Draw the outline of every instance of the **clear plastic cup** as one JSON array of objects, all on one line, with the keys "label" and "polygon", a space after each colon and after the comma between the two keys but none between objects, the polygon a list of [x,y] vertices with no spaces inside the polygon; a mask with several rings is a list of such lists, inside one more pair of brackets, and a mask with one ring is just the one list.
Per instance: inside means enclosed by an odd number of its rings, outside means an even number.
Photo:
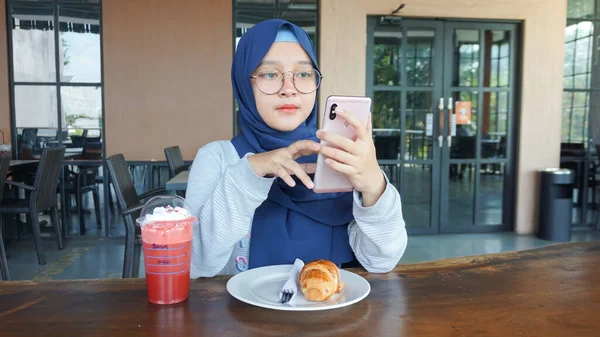
[{"label": "clear plastic cup", "polygon": [[11,144],[0,144],[0,159],[5,158],[12,158]]},{"label": "clear plastic cup", "polygon": [[142,210],[140,217],[136,220],[141,229],[146,277],[148,302],[159,304],[174,304],[187,300],[189,292],[191,252],[193,225],[198,219],[190,214],[189,210],[185,206],[185,200],[178,196],[168,196],[158,196],[151,199],[147,202]]}]

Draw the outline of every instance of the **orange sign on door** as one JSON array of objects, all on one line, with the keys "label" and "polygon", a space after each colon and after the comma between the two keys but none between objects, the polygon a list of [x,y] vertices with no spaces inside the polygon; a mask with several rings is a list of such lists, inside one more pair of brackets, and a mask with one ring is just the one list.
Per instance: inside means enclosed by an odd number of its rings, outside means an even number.
[{"label": "orange sign on door", "polygon": [[456,124],[471,124],[471,102],[469,101],[457,101],[455,106]]}]

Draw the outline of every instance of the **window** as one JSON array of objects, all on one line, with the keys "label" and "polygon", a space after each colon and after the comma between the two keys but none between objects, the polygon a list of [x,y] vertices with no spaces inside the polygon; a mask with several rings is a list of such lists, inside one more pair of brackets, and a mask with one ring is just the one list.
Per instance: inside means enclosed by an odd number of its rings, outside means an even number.
[{"label": "window", "polygon": [[597,0],[568,0],[567,21],[565,31],[564,71],[562,111],[561,143],[579,143],[587,146],[588,133],[592,100],[600,92],[595,73],[593,60],[594,50],[593,44],[595,35],[594,30],[600,19]]},{"label": "window", "polygon": [[454,42],[457,47],[455,53],[459,54],[455,56],[458,61],[458,72],[454,76],[453,83],[455,86],[466,87],[475,87],[479,85],[479,41],[480,39],[478,30],[470,30],[456,29],[455,32]]},{"label": "window", "polygon": [[[233,0],[234,16],[234,35],[235,47],[243,34],[254,25],[265,20],[277,18],[283,19],[293,23],[302,28],[308,33],[317,51],[318,51],[318,45],[317,41],[318,35],[318,0]],[[237,112],[238,108],[237,101],[234,105],[234,132],[238,134],[237,121]]]},{"label": "window", "polygon": [[27,2],[8,0],[9,19],[9,56],[12,66],[10,70],[12,101],[12,113],[14,117],[13,133],[15,137],[17,157],[23,159],[39,154],[44,147],[63,145],[78,149],[84,149],[86,144],[93,144],[96,155],[92,158],[81,157],[77,159],[101,159],[102,137],[103,106],[102,99],[101,24],[101,13],[100,0],[78,0],[31,1]]},{"label": "window", "polygon": [[433,45],[433,41],[434,35],[433,31],[408,31],[408,39],[406,47],[406,58],[407,86],[433,86],[433,79],[431,75],[433,72],[433,54],[434,50]]},{"label": "window", "polygon": [[234,13],[236,46],[239,39],[245,31],[257,23],[269,19],[278,18],[286,20],[295,24],[307,31],[316,48],[317,44],[318,6],[318,0],[234,0]]},{"label": "window", "polygon": [[508,87],[509,73],[510,47],[510,36],[508,31],[500,31],[486,31],[486,37],[490,36],[491,51],[490,60],[490,80],[489,87]]}]

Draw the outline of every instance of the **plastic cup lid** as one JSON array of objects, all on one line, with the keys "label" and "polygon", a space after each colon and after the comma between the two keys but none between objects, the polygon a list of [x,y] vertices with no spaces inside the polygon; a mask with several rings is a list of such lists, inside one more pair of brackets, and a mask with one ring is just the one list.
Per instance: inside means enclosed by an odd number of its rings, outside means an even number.
[{"label": "plastic cup lid", "polygon": [[[147,201],[141,211],[140,217],[136,219],[136,223],[140,226],[143,226],[151,222],[172,221],[182,220],[187,218],[194,217],[191,213],[188,205],[182,197],[175,195],[164,195],[160,196],[156,196]],[[150,217],[155,219],[147,219]]]}]

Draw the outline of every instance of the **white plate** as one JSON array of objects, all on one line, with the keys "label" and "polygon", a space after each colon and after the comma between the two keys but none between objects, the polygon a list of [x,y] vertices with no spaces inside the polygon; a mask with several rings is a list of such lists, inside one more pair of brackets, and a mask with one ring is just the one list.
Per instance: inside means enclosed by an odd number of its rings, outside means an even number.
[{"label": "white plate", "polygon": [[227,290],[232,296],[241,301],[249,304],[270,309],[290,311],[312,311],[333,309],[351,305],[358,302],[366,297],[370,293],[371,287],[367,280],[360,276],[351,272],[340,269],[340,276],[343,283],[344,287],[341,293],[334,295],[329,300],[321,302],[311,302],[305,299],[300,289],[298,289],[299,292],[292,301],[285,304],[279,303],[279,292],[288,278],[292,265],[275,265],[252,269],[238,274],[232,277],[227,283]]}]

